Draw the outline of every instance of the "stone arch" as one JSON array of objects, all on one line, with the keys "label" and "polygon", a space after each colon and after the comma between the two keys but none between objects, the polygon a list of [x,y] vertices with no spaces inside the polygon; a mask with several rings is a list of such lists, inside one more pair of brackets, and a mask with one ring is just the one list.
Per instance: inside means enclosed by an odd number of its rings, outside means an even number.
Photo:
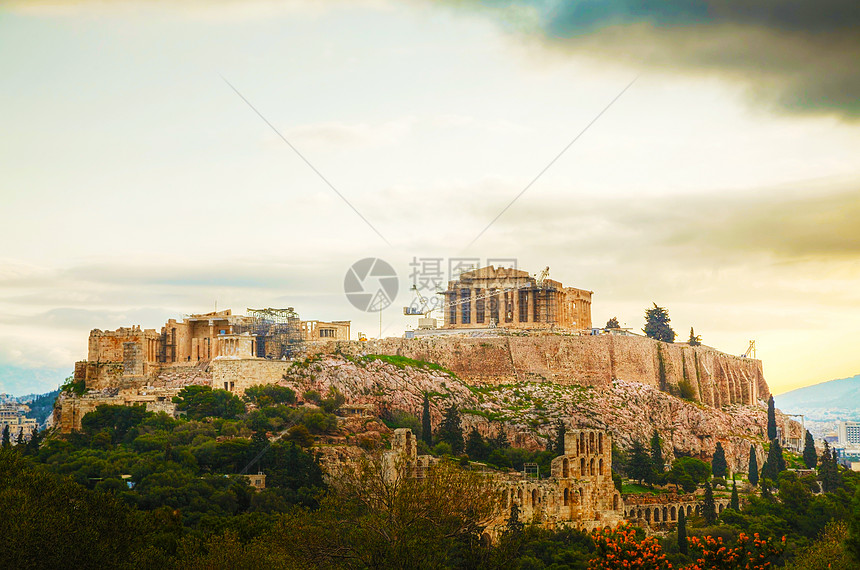
[{"label": "stone arch", "polygon": [[675,506],[672,506],[670,510],[670,514],[672,522],[673,521],[675,521],[677,517],[676,508]]},{"label": "stone arch", "polygon": [[686,508],[686,515],[689,517],[692,513],[692,506],[688,505]]},{"label": "stone arch", "polygon": [[642,514],[642,510],[638,508],[636,516],[641,519],[643,515]]},{"label": "stone arch", "polygon": [[595,476],[595,462],[594,458],[591,458],[590,463],[589,470],[589,474],[593,476],[594,474]]},{"label": "stone arch", "polygon": [[519,505],[523,505],[523,492],[522,488],[519,488],[517,491],[517,495],[518,503]]},{"label": "stone arch", "polygon": [[720,513],[724,511],[725,505],[721,503],[719,505],[719,511]]},{"label": "stone arch", "polygon": [[662,512],[662,519],[665,523],[668,519],[668,509],[667,507],[663,507]]},{"label": "stone arch", "polygon": [[531,495],[532,506],[539,504],[540,500],[540,497],[537,489],[533,489]]},{"label": "stone arch", "polygon": [[584,432],[580,432],[579,443],[579,454],[584,454],[586,453],[585,448],[585,436]]},{"label": "stone arch", "polygon": [[654,517],[653,519],[655,523],[659,522],[660,520],[660,508],[655,506],[654,511]]},{"label": "stone arch", "polygon": [[569,505],[570,497],[569,489],[565,488],[563,492],[563,502],[564,506],[568,506]]},{"label": "stone arch", "polygon": [[411,456],[412,455],[413,447],[413,435],[411,431],[406,432],[406,452],[407,456]]},{"label": "stone arch", "polygon": [[603,454],[603,433],[601,432],[602,433],[598,433],[598,452],[599,454]]},{"label": "stone arch", "polygon": [[595,436],[594,432],[590,432],[589,437],[589,442],[588,451],[591,455],[592,454],[594,453],[595,445]]},{"label": "stone arch", "polygon": [[598,467],[598,471],[599,475],[604,475],[604,471],[603,460],[601,457],[599,460]]},{"label": "stone arch", "polygon": [[620,495],[617,494],[613,495],[613,510],[617,511],[618,509],[619,511],[619,496]]},{"label": "stone arch", "polygon": [[646,522],[650,522],[651,518],[651,510],[646,508],[644,512],[645,514],[645,518]]},{"label": "stone arch", "polygon": [[569,468],[570,467],[569,462],[569,460],[566,456],[563,460],[562,467],[562,478],[568,478],[570,477]]},{"label": "stone arch", "polygon": [[580,476],[582,476],[586,475],[586,465],[585,460],[584,458],[580,458]]},{"label": "stone arch", "polygon": [[695,508],[695,514],[698,515],[701,513],[700,505],[696,505]]},{"label": "stone arch", "polygon": [[489,533],[485,532],[481,535],[481,542],[484,547],[488,547],[491,545],[492,541],[490,536]]}]

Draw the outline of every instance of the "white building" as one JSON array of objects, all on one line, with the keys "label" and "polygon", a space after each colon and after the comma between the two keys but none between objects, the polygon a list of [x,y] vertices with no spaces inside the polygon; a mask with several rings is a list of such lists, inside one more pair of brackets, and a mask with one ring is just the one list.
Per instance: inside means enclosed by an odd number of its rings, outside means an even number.
[{"label": "white building", "polygon": [[838,443],[847,447],[860,446],[860,422],[854,421],[839,421],[837,425]]}]

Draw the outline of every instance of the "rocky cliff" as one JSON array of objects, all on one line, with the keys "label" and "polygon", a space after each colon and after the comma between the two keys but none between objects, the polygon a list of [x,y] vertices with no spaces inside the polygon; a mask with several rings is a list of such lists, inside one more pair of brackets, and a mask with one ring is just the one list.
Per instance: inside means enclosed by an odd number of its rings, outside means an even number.
[{"label": "rocky cliff", "polygon": [[[597,386],[539,381],[476,386],[438,368],[401,358],[383,359],[373,356],[355,358],[341,355],[329,355],[303,361],[286,369],[281,384],[291,386],[300,394],[311,388],[325,394],[332,386],[344,393],[350,404],[371,404],[379,414],[398,409],[420,417],[423,393],[431,394],[431,414],[434,426],[438,425],[444,409],[453,404],[462,410],[465,430],[474,427],[486,437],[504,429],[513,445],[530,448],[544,448],[559,419],[574,427],[597,427],[612,430],[620,447],[627,448],[635,438],[646,442],[656,427],[664,441],[664,454],[670,461],[677,452],[709,459],[718,441],[722,443],[731,469],[746,471],[751,444],[756,448],[760,465],[764,458],[762,444],[766,439],[766,409],[759,405],[733,404],[719,409],[696,402],[687,401],[662,391],[653,385],[617,379]],[[796,423],[780,416],[786,433],[800,430]]]},{"label": "rocky cliff", "polygon": [[770,395],[760,361],[726,354],[705,346],[694,347],[684,344],[669,344],[638,336],[603,335],[597,336],[574,336],[555,334],[539,335],[515,335],[484,337],[454,336],[439,336],[409,339],[391,338],[367,342],[308,343],[307,351],[356,356],[369,353],[401,356],[439,364],[471,385],[493,385],[545,381],[564,386],[573,385],[607,388],[616,379],[643,383],[677,395],[686,384],[695,399],[708,406],[719,407],[731,404],[752,404]]}]

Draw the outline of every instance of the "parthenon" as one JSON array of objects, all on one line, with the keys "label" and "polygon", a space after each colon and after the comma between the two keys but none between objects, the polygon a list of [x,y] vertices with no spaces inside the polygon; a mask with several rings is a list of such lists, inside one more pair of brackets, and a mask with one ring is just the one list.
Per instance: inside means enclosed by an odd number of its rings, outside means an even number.
[{"label": "parthenon", "polygon": [[571,287],[565,287],[558,281],[529,275],[525,270],[490,266],[462,273],[458,280],[449,282],[445,295],[444,316],[446,329],[496,327],[522,329],[557,329],[579,331],[591,328],[591,303],[593,292]]}]

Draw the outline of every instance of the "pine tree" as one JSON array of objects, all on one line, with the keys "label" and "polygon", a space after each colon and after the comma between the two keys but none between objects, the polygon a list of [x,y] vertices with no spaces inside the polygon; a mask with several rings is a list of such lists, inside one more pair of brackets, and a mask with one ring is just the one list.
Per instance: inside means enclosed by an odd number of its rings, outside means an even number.
[{"label": "pine tree", "polygon": [[773,396],[771,395],[768,400],[767,421],[767,431],[769,440],[775,440],[777,436],[777,431],[775,415],[775,410]]},{"label": "pine tree", "polygon": [[31,433],[31,435],[25,446],[25,453],[29,455],[37,455],[39,450],[39,446],[41,438],[38,427],[34,427]]},{"label": "pine tree", "polygon": [[651,450],[651,460],[654,471],[658,474],[661,474],[665,472],[665,462],[662,453],[662,443],[657,430],[654,428],[650,442]]},{"label": "pine tree", "polygon": [[494,449],[503,450],[509,448],[509,443],[505,429],[503,423],[499,428],[498,432],[495,438],[491,442],[491,447]]},{"label": "pine tree", "polygon": [[653,480],[654,469],[650,455],[646,452],[644,444],[638,440],[635,439],[629,452],[629,458],[627,468],[629,477],[642,483],[644,481],[650,484]]},{"label": "pine tree", "polygon": [[702,506],[703,508],[703,516],[708,524],[712,524],[716,521],[717,515],[716,510],[716,506],[710,481],[706,481],[704,487],[704,497]]},{"label": "pine tree", "polygon": [[701,338],[699,335],[695,335],[693,327],[691,327],[690,332],[690,336],[688,342],[689,346],[700,346],[701,344]]},{"label": "pine tree", "polygon": [[[23,426],[18,431],[16,438],[16,445],[19,446],[23,446],[24,442]],[[23,447],[19,447],[19,449],[23,449]]]},{"label": "pine tree", "polygon": [[618,320],[617,317],[611,317],[607,322],[605,326],[605,329],[619,329],[621,328]]},{"label": "pine tree", "polygon": [[686,521],[685,508],[682,506],[679,510],[677,536],[678,534],[678,546],[681,553],[685,555],[688,553],[688,545],[686,527]]},{"label": "pine tree", "polygon": [[465,450],[470,459],[475,460],[483,460],[487,458],[488,452],[488,447],[480,433],[473,427],[470,432],[467,440]]},{"label": "pine tree", "polygon": [[446,442],[451,446],[453,455],[458,455],[462,453],[464,449],[464,441],[460,415],[456,405],[452,404],[445,412],[437,434],[440,441]]},{"label": "pine tree", "polygon": [[814,469],[818,462],[817,451],[816,453],[814,440],[810,432],[807,429],[805,436],[805,444],[803,454],[803,459],[805,464],[808,469]]},{"label": "pine tree", "polygon": [[838,471],[837,456],[836,452],[831,450],[829,444],[825,440],[825,449],[820,459],[819,476],[821,480],[821,484],[823,492],[834,492],[841,484],[841,477]]},{"label": "pine tree", "polygon": [[717,442],[717,446],[712,458],[711,467],[713,476],[723,478],[727,475],[727,464],[724,450],[720,442]]},{"label": "pine tree", "polygon": [[6,424],[2,431],[2,448],[7,448],[11,446],[11,442],[10,429],[9,424]]},{"label": "pine tree", "polygon": [[425,392],[423,401],[422,422],[422,432],[421,436],[423,441],[427,444],[428,447],[432,447],[432,428],[430,414],[430,409],[429,396]]},{"label": "pine tree", "polygon": [[736,481],[733,480],[733,486],[730,503],[730,507],[736,511],[740,512],[739,503],[739,498],[737,490]]},{"label": "pine tree", "polygon": [[566,426],[562,420],[558,420],[557,424],[555,445],[555,449],[554,449],[556,456],[561,456],[565,454],[565,442]]},{"label": "pine tree", "polygon": [[647,337],[661,341],[670,343],[674,341],[676,334],[669,324],[670,320],[666,308],[657,306],[655,302],[653,308],[646,310],[645,315],[646,323],[643,331]]},{"label": "pine tree", "polygon": [[754,486],[758,485],[759,477],[759,473],[757,460],[756,455],[755,447],[751,445],[749,459],[748,479],[750,483]]}]

